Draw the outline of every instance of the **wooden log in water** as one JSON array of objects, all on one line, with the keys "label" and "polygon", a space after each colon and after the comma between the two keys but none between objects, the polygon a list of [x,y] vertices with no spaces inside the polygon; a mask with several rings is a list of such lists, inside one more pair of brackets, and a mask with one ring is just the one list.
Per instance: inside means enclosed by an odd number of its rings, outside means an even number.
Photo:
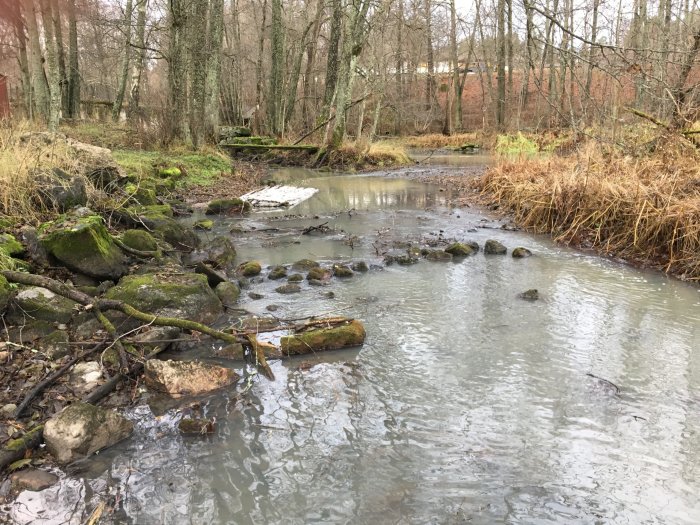
[{"label": "wooden log in water", "polygon": [[224,144],[218,146],[225,149],[236,150],[287,150],[306,151],[309,153],[314,153],[318,152],[319,148],[318,146],[310,145],[272,145],[250,144]]}]

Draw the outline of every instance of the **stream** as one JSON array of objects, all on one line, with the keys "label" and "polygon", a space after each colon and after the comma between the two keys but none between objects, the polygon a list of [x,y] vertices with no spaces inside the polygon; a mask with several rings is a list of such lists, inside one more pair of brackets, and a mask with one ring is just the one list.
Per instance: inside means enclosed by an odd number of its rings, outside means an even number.
[{"label": "stream", "polygon": [[[558,246],[546,238],[504,228],[503,223],[479,208],[449,208],[448,194],[435,186],[396,176],[316,173],[296,168],[271,172],[276,181],[319,188],[318,194],[288,211],[258,211],[243,219],[219,219],[210,235],[231,235],[241,260],[260,260],[264,267],[309,258],[325,263],[365,260],[371,271],[320,288],[302,284],[301,294],[277,295],[278,281],[253,282],[241,295],[240,307],[265,317],[272,303],[278,318],[297,318],[324,313],[359,318],[365,325],[368,337],[363,347],[271,363],[277,381],[260,378],[244,401],[233,401],[235,392],[221,392],[202,403],[205,416],[217,418],[216,432],[206,436],[181,436],[177,430],[178,412],[139,405],[126,413],[137,425],[132,438],[72,467],[60,483],[42,492],[22,492],[10,510],[15,523],[83,523],[100,500],[116,507],[108,522],[141,524],[474,523],[663,523],[688,524],[700,521],[700,289],[658,273]],[[407,242],[435,243],[452,238],[479,242],[496,238],[509,248],[508,256],[475,255],[460,262],[420,262],[412,266],[382,265],[381,250]],[[433,160],[430,169],[465,171],[459,162]],[[542,298],[534,303],[517,298],[519,292],[536,287]],[[535,255],[513,260],[510,249],[525,245]],[[323,224],[328,231],[301,235],[301,229]]]}]

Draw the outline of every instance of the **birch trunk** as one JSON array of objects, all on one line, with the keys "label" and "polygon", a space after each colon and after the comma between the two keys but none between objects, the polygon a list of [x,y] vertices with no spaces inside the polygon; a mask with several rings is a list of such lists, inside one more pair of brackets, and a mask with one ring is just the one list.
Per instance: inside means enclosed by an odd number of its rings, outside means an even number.
[{"label": "birch trunk", "polygon": [[122,25],[123,27],[124,41],[122,53],[122,58],[116,94],[112,109],[112,120],[116,122],[120,117],[123,102],[126,90],[127,81],[129,74],[129,66],[131,54],[131,44],[133,5],[133,0],[127,0]]}]

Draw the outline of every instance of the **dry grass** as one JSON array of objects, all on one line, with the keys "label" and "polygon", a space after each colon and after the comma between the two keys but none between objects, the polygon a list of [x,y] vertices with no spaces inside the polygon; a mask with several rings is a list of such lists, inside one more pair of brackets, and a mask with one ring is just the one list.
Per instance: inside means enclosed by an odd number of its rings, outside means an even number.
[{"label": "dry grass", "polygon": [[19,138],[25,133],[36,130],[31,124],[22,122],[10,124],[0,124],[0,215],[19,218],[27,222],[37,222],[46,216],[51,210],[38,191],[37,173],[46,172],[54,168],[60,168],[69,172],[79,172],[76,168],[77,161],[74,155],[64,143],[43,144],[39,141],[23,142]]},{"label": "dry grass", "polygon": [[403,147],[397,145],[386,143],[378,143],[368,144],[364,142],[344,143],[342,146],[329,152],[323,164],[333,169],[344,170],[367,169],[379,167],[388,167],[408,164],[411,162],[409,157]]},{"label": "dry grass", "polygon": [[489,203],[513,213],[518,224],[534,232],[554,234],[556,241],[583,247],[591,247],[603,253],[612,254],[645,264],[659,267],[684,279],[700,280],[700,166],[698,153],[692,148],[668,142],[659,152],[643,157],[630,157],[613,150],[601,152],[600,146],[590,143],[574,156],[528,159],[502,162],[477,180],[475,184]]},{"label": "dry grass", "polygon": [[451,148],[455,148],[460,147],[466,144],[474,144],[484,147],[484,143],[491,143],[491,139],[486,139],[482,133],[473,132],[471,133],[463,133],[450,135],[436,134],[429,134],[403,137],[386,142],[399,144],[404,147],[422,149]]}]

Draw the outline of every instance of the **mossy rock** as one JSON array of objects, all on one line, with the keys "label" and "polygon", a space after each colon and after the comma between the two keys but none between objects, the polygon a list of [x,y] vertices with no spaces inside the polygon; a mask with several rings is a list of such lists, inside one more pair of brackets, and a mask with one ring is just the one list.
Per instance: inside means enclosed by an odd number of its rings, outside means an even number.
[{"label": "mossy rock", "polygon": [[206,276],[199,274],[160,274],[152,273],[148,274],[126,276],[120,280],[118,284],[106,292],[105,298],[123,301],[137,309],[153,314],[166,317],[177,317],[207,324],[214,322],[223,312],[222,303],[209,285]]},{"label": "mossy rock", "polygon": [[215,291],[216,294],[225,307],[233,307],[237,302],[240,296],[240,287],[235,283],[228,281],[220,283],[216,286]]},{"label": "mossy rock", "polygon": [[293,283],[289,283],[284,285],[280,286],[275,289],[276,292],[282,294],[290,294],[297,293],[301,292],[301,287],[297,284]]},{"label": "mossy rock", "polygon": [[302,259],[293,263],[292,268],[293,270],[302,271],[307,271],[320,266],[318,262],[308,259]]},{"label": "mossy rock", "polygon": [[4,313],[9,303],[10,299],[12,295],[12,289],[8,281],[4,276],[0,275],[0,316]]},{"label": "mossy rock", "polygon": [[159,178],[166,179],[176,179],[174,180],[180,179],[183,175],[182,170],[177,167],[171,167],[169,168],[160,168],[156,171]]},{"label": "mossy rock", "polygon": [[484,248],[484,253],[491,255],[505,255],[507,252],[507,248],[503,244],[498,241],[490,239],[485,242]]},{"label": "mossy rock", "polygon": [[476,250],[472,246],[466,243],[456,242],[451,244],[446,248],[445,248],[444,252],[451,255],[455,257],[465,257],[476,254]]},{"label": "mossy rock", "polygon": [[12,235],[8,233],[2,233],[0,236],[0,249],[4,254],[8,256],[12,256],[22,254],[25,250],[22,244]]},{"label": "mossy rock", "polygon": [[524,258],[529,257],[533,254],[532,253],[529,249],[522,247],[517,247],[513,249],[512,253],[512,257],[515,258]]},{"label": "mossy rock", "polygon": [[524,300],[531,301],[535,301],[539,300],[540,296],[538,290],[536,289],[530,289],[525,291],[518,294],[518,297]]},{"label": "mossy rock", "polygon": [[71,349],[69,343],[69,335],[67,331],[63,330],[57,330],[46,337],[42,338],[34,345],[51,360],[56,360],[71,353]]},{"label": "mossy rock", "polygon": [[310,330],[302,333],[282,337],[280,343],[281,356],[306,354],[319,351],[334,350],[349,347],[363,345],[366,335],[364,327],[360,321],[356,320],[351,320],[345,324],[331,328]]},{"label": "mossy rock", "polygon": [[256,261],[248,261],[241,264],[238,268],[237,273],[245,277],[250,277],[255,276],[260,274],[262,270],[260,263]]},{"label": "mossy rock", "polygon": [[197,230],[204,231],[208,231],[212,230],[214,224],[212,220],[208,219],[200,219],[202,220],[197,220],[194,224],[194,229]]},{"label": "mossy rock", "polygon": [[156,240],[150,233],[144,230],[131,229],[125,231],[122,235],[122,240],[123,244],[135,250],[142,251],[158,251],[158,246]]},{"label": "mossy rock", "polygon": [[287,276],[287,269],[283,266],[274,266],[270,271],[268,275],[268,279],[274,280],[278,280],[283,278]]},{"label": "mossy rock", "polygon": [[211,201],[208,205],[205,213],[208,215],[216,215],[220,214],[224,215],[235,214],[239,214],[245,212],[250,211],[251,207],[250,203],[237,198],[232,199],[216,199]]},{"label": "mossy rock", "polygon": [[312,281],[324,281],[329,279],[331,275],[331,271],[320,267],[314,267],[309,270],[307,274],[306,279],[311,282]]},{"label": "mossy rock", "polygon": [[348,278],[353,276],[354,272],[348,266],[344,265],[340,265],[336,264],[337,265],[333,265],[333,276],[340,278]]},{"label": "mossy rock", "polygon": [[157,237],[167,242],[177,249],[183,251],[188,252],[193,250],[199,246],[200,240],[192,228],[187,228],[177,221],[173,219],[173,212],[171,207],[167,205],[158,205],[154,206],[143,206],[127,208],[126,211],[133,226],[144,225]]},{"label": "mossy rock", "polygon": [[82,218],[56,221],[42,226],[41,231],[40,241],[49,254],[71,270],[94,278],[116,280],[127,272],[126,260],[123,253],[114,242],[99,216],[88,216]]},{"label": "mossy rock", "polygon": [[365,261],[358,261],[353,263],[351,267],[353,271],[363,273],[369,271],[369,267]]},{"label": "mossy rock", "polygon": [[449,262],[453,260],[453,255],[445,251],[439,250],[429,250],[425,257],[427,260],[435,262]]},{"label": "mossy rock", "polygon": [[300,282],[304,280],[304,276],[302,274],[296,273],[291,275],[287,278],[288,282],[294,283],[296,282]]},{"label": "mossy rock", "polygon": [[55,323],[68,323],[76,312],[75,308],[76,303],[51,291],[44,288],[31,286],[33,287],[22,287],[13,299],[8,317],[9,321],[14,324],[22,324],[27,318]]},{"label": "mossy rock", "polygon": [[234,261],[236,257],[236,250],[230,238],[223,236],[217,236],[202,247],[185,256],[185,264],[192,266],[201,263],[211,264],[215,269],[227,271],[234,268]]},{"label": "mossy rock", "polygon": [[392,252],[394,253],[389,253],[384,256],[384,262],[387,266],[391,266],[395,263],[401,265],[406,266],[418,263],[419,259],[415,256],[408,253],[396,252]]},{"label": "mossy rock", "polygon": [[157,205],[156,190],[151,188],[147,188],[136,184],[130,183],[125,186],[125,190],[131,199],[141,205]]}]

